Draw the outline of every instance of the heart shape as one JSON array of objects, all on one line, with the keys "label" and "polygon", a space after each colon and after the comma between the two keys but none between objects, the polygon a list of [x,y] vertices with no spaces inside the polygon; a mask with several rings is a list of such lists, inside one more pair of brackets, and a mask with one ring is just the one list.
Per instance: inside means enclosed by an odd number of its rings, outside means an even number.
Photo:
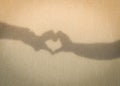
[{"label": "heart shape", "polygon": [[59,40],[54,41],[52,40],[47,40],[45,43],[49,49],[51,49],[53,52],[61,48],[62,46],[61,41]]}]

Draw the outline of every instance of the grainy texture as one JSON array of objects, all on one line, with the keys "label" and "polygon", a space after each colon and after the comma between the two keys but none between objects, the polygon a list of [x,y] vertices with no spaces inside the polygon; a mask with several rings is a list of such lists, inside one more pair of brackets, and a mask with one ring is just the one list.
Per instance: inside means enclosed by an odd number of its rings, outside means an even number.
[{"label": "grainy texture", "polygon": [[[5,22],[11,25],[14,25],[22,27],[27,27],[38,36],[42,36],[42,34],[50,30],[52,30],[55,32],[61,31],[68,35],[74,43],[111,43],[120,40],[120,0],[90,0],[92,1],[84,0],[29,0],[0,0],[0,21]],[[0,42],[0,86],[120,86],[120,71],[119,67],[120,63],[120,59],[119,58],[111,60],[95,60],[82,57],[70,52],[63,52],[55,54],[54,55],[49,52],[45,50],[41,50],[36,52],[34,49],[20,41],[16,41],[3,39]],[[2,33],[0,30],[0,36]]]}]

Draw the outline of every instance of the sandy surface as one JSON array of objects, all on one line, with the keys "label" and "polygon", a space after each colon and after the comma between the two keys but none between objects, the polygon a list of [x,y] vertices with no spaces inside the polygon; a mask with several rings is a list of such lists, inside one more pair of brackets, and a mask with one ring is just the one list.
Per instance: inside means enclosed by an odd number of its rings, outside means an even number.
[{"label": "sandy surface", "polygon": [[[90,0],[92,1],[84,0],[50,0],[52,1],[46,0],[0,0],[0,21],[15,25],[29,28],[38,35],[42,35],[46,31],[52,30],[55,32],[61,31],[67,34],[71,39],[73,41],[77,43],[85,43],[108,42],[112,42],[120,39],[120,0]],[[29,46],[25,44],[20,41],[4,40],[0,40],[0,86],[120,86],[120,71],[119,67],[120,63],[120,59],[106,60],[93,60],[82,57],[69,52],[63,52],[53,55],[50,52],[43,50],[37,52]]]}]

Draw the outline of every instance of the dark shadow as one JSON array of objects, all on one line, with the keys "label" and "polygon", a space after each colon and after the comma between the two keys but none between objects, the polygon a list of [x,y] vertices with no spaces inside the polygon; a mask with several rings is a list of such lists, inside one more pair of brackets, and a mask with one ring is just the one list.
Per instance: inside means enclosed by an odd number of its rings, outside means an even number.
[{"label": "dark shadow", "polygon": [[102,60],[106,60],[111,59],[120,58],[120,40],[110,43],[95,43],[91,44],[79,43],[73,43],[67,35],[60,31],[56,34],[57,36],[61,41],[62,45],[62,47],[58,50],[53,53],[57,53],[62,51],[63,52],[71,52],[79,56],[87,57],[87,58],[91,59]]},{"label": "dark shadow", "polygon": [[44,33],[44,34],[41,35],[43,36],[37,36],[34,32],[33,33],[30,29],[16,26],[7,24],[5,23],[1,23],[0,21],[0,39],[4,39],[15,40],[21,41],[28,45],[32,47],[37,51],[41,49],[47,50],[51,52],[53,52],[46,46],[45,42],[50,39],[54,39],[55,41],[55,35],[53,31],[49,31]]},{"label": "dark shadow", "polygon": [[[21,41],[28,45],[32,47],[37,51],[41,49],[47,50],[48,51],[52,53],[53,54],[55,54],[61,52],[71,52],[79,56],[88,57],[86,58],[100,60],[105,60],[119,58],[120,56],[120,40],[112,43],[95,43],[91,44],[79,43],[73,43],[68,36],[64,33],[60,31],[57,33],[56,34],[52,31],[45,32],[45,33],[41,35],[43,36],[38,36],[33,32],[29,30],[31,29],[20,27],[15,26],[4,23],[0,23],[0,39],[4,39],[17,40]],[[62,47],[54,52],[51,51],[51,49],[49,49],[45,43],[48,39],[49,40],[51,39],[55,41],[58,39],[60,39],[62,44]]]}]

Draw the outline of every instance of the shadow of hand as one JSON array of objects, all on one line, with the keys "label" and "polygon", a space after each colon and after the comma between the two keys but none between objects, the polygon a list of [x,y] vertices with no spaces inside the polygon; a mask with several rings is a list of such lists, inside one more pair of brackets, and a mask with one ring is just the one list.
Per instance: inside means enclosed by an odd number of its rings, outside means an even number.
[{"label": "shadow of hand", "polygon": [[57,53],[61,52],[61,51],[65,52],[63,51],[69,51],[70,50],[70,46],[74,45],[73,44],[69,37],[64,33],[60,31],[56,33],[57,40],[58,39],[60,39],[62,46],[62,47],[55,51],[54,50],[54,54]]},{"label": "shadow of hand", "polygon": [[[46,41],[51,40],[56,41],[57,39],[56,35],[55,34],[51,29],[50,31],[43,33],[42,36],[38,37],[38,41],[40,41],[35,43],[40,43],[38,45],[38,49],[36,50],[44,49],[50,52],[50,53],[54,53],[53,52],[46,44]],[[37,47],[36,46],[36,48],[37,48]]]}]

